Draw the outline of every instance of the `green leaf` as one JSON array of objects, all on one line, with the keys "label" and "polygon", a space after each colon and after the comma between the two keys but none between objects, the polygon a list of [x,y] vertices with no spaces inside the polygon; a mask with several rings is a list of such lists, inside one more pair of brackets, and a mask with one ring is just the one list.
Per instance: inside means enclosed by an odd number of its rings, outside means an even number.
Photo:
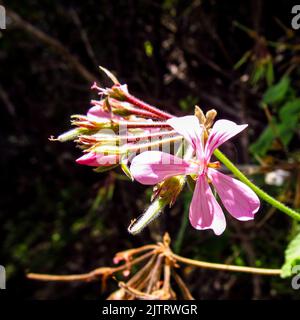
[{"label": "green leaf", "polygon": [[299,119],[300,111],[300,98],[298,98],[284,104],[281,108],[279,114],[281,121],[286,122],[290,121],[290,119],[295,117]]},{"label": "green leaf", "polygon": [[[274,134],[274,132],[271,126],[269,125],[263,132],[259,137],[257,141],[250,146],[250,151],[254,154],[256,154],[260,156],[264,156],[270,148],[275,137]],[[275,120],[273,120],[274,122],[275,124]]]},{"label": "green leaf", "polygon": [[246,61],[250,58],[251,54],[251,51],[247,51],[241,58],[239,61],[237,61],[233,68],[235,69],[233,70],[236,70],[242,66],[242,65],[246,63]]},{"label": "green leaf", "polygon": [[196,97],[189,95],[185,98],[180,100],[179,103],[180,108],[184,111],[192,110],[190,109],[196,105],[198,101]]},{"label": "green leaf", "polygon": [[281,270],[281,277],[283,278],[290,277],[292,274],[292,269],[294,265],[300,264],[300,233],[298,233],[294,239],[289,243],[285,252],[285,262]]},{"label": "green leaf", "polygon": [[285,97],[288,91],[290,83],[290,79],[287,77],[283,77],[278,83],[270,87],[265,93],[263,97],[263,102],[267,104],[273,104],[282,101]]},{"label": "green leaf", "polygon": [[265,69],[264,65],[258,65],[253,71],[251,77],[251,83],[254,85],[258,83],[263,77],[265,73]]},{"label": "green leaf", "polygon": [[294,135],[299,124],[300,108],[300,99],[295,99],[289,102],[288,102],[280,109],[279,113],[279,117],[281,121],[281,122],[278,126],[278,127],[280,138],[284,145],[287,146],[290,142]]},{"label": "green leaf", "polygon": [[294,135],[296,131],[296,129],[298,125],[298,119],[296,118],[291,118],[290,121],[286,121],[279,124],[277,128],[278,128],[279,135],[280,139],[286,148],[288,146]]}]

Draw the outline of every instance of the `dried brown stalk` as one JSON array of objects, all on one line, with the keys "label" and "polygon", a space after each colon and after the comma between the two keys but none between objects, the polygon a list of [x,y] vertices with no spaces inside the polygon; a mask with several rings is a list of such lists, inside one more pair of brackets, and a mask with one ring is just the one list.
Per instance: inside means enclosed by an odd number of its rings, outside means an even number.
[{"label": "dried brown stalk", "polygon": [[101,278],[104,283],[109,278],[120,272],[129,271],[133,265],[138,265],[148,259],[148,261],[126,282],[120,280],[118,290],[109,295],[108,300],[122,299],[127,300],[137,299],[148,300],[169,300],[177,298],[176,292],[172,289],[171,282],[173,278],[179,293],[185,299],[192,300],[193,298],[186,285],[182,279],[175,270],[180,266],[177,264],[185,264],[201,268],[226,271],[247,273],[259,275],[280,275],[281,269],[276,269],[258,268],[206,262],[187,258],[177,255],[171,250],[170,245],[171,240],[167,233],[163,236],[163,241],[156,244],[143,246],[117,253],[114,260],[118,263],[124,261],[122,265],[115,267],[108,267],[98,268],[88,273],[77,275],[53,275],[29,273],[27,277],[32,280],[49,281],[94,281]]}]

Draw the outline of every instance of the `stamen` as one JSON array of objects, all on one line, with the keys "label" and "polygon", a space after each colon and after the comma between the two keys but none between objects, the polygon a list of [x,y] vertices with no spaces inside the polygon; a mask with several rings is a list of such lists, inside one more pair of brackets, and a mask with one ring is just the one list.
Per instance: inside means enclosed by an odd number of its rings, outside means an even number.
[{"label": "stamen", "polygon": [[95,81],[91,87],[92,90],[96,89],[96,90],[100,91],[101,89],[97,84]]},{"label": "stamen", "polygon": [[218,161],[210,163],[207,165],[209,168],[219,169],[221,166],[220,162]]}]

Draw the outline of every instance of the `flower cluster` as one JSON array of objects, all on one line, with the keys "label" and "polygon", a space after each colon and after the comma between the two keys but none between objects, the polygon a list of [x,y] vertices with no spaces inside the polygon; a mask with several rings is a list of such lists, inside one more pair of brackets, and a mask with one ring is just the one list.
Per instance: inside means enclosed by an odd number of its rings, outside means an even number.
[{"label": "flower cluster", "polygon": [[84,154],[78,159],[76,163],[97,167],[96,171],[103,171],[120,166],[126,175],[145,185],[154,185],[152,203],[139,220],[133,220],[128,230],[133,234],[138,232],[154,219],[167,205],[172,205],[183,188],[187,178],[195,182],[195,189],[190,208],[189,218],[193,227],[200,230],[211,229],[219,236],[225,229],[226,223],[224,214],[212,191],[212,187],[218,194],[226,210],[235,218],[242,221],[252,220],[260,205],[258,197],[248,186],[237,180],[218,171],[220,163],[211,161],[214,151],[222,144],[245,129],[248,125],[239,125],[229,120],[218,120],[213,124],[216,114],[216,110],[211,110],[204,115],[201,109],[196,107],[194,116],[176,117],[144,102],[130,94],[126,85],[121,85],[117,79],[110,72],[102,68],[115,84],[110,88],[102,88],[95,84],[91,87],[99,92],[100,100],[91,100],[92,106],[85,115],[72,115],[72,123],[76,128],[61,135],[56,140],[62,141],[73,140],[78,143]]}]

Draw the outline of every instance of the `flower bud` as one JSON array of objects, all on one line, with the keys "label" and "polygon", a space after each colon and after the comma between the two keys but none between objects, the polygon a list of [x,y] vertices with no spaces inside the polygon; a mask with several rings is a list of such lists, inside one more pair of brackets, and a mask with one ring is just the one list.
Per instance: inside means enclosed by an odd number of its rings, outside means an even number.
[{"label": "flower bud", "polygon": [[181,192],[186,180],[185,176],[173,176],[156,185],[153,191],[154,191],[153,198],[158,198],[166,200],[170,207],[173,205],[177,198],[180,193]]},{"label": "flower bud", "polygon": [[79,135],[84,134],[88,132],[88,129],[84,128],[76,128],[71,130],[70,130],[60,135],[55,139],[56,138],[52,138],[50,139],[56,141],[64,142],[76,139]]},{"label": "flower bud", "polygon": [[165,199],[158,198],[153,201],[145,212],[145,213],[141,215],[138,219],[134,219],[131,223],[128,228],[128,232],[134,235],[140,232],[149,224],[156,218],[160,215],[163,210],[168,203]]},{"label": "flower bud", "polygon": [[211,128],[214,122],[214,120],[217,115],[217,111],[214,109],[210,109],[212,110],[207,111],[206,116],[206,120],[204,124],[206,128],[207,129]]},{"label": "flower bud", "polygon": [[199,106],[196,105],[195,108],[194,113],[195,115],[198,119],[200,123],[200,124],[204,124],[206,120],[205,116],[202,110]]},{"label": "flower bud", "polygon": [[119,101],[124,101],[126,100],[126,96],[128,93],[127,85],[115,85],[110,89],[108,91],[108,96],[115,99]]}]

